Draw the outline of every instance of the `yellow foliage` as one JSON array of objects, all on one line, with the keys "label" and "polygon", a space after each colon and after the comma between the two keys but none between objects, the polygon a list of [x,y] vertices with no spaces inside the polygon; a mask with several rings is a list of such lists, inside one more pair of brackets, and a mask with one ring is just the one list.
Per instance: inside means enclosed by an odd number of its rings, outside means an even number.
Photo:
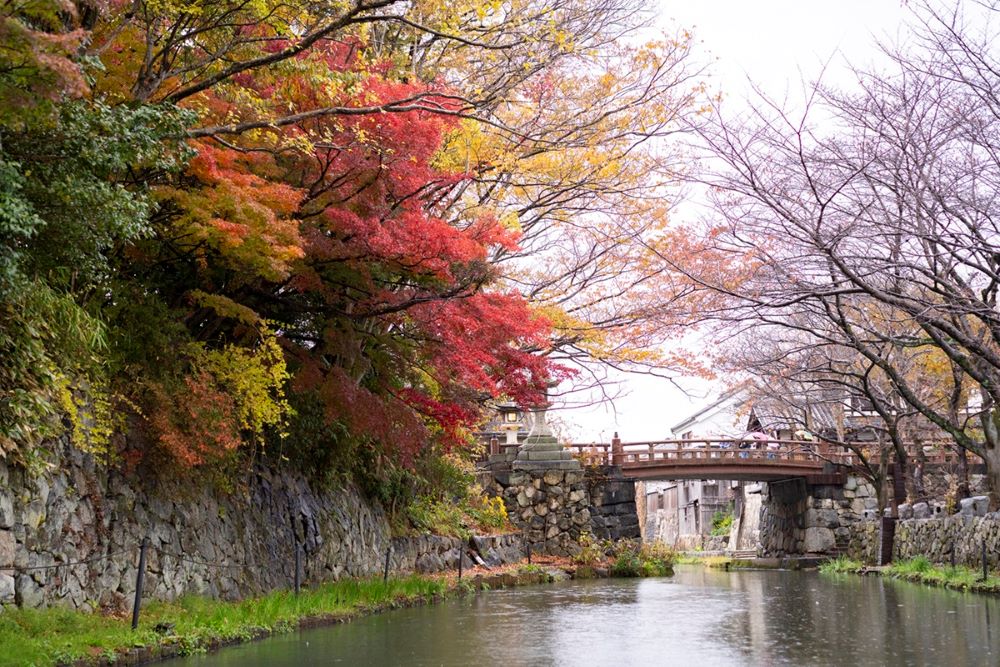
[{"label": "yellow foliage", "polygon": [[275,335],[270,332],[265,332],[259,344],[253,349],[229,345],[220,350],[212,350],[205,353],[202,364],[234,400],[239,428],[254,437],[262,436],[266,427],[283,427],[292,410],[285,396],[285,385],[290,376],[286,367],[283,353]]}]

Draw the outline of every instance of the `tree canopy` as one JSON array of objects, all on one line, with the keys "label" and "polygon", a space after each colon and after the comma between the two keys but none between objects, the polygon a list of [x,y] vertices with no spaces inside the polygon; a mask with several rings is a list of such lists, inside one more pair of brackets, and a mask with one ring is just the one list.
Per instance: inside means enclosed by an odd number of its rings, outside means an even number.
[{"label": "tree canopy", "polygon": [[189,467],[241,459],[263,449],[314,463],[359,446],[371,460],[405,465],[426,450],[464,446],[485,402],[493,397],[537,404],[547,388],[595,361],[643,368],[672,363],[655,350],[666,335],[675,291],[657,282],[667,217],[664,189],[679,171],[682,157],[668,140],[697,109],[700,87],[688,62],[692,38],[684,32],[651,42],[639,34],[649,16],[638,0],[516,0],[504,3],[375,0],[270,2],[177,0],[39,0],[0,7],[0,347],[0,428],[0,454],[29,462],[44,459],[42,443],[69,423],[77,445],[128,459],[155,456]]}]

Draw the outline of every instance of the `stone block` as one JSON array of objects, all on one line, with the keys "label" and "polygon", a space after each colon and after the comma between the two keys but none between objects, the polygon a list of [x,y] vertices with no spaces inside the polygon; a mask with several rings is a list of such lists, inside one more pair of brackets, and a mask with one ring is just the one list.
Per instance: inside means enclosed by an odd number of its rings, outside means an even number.
[{"label": "stone block", "polygon": [[926,502],[920,502],[914,504],[912,508],[913,512],[913,519],[927,519],[931,517],[931,514],[929,506]]},{"label": "stone block", "polygon": [[913,519],[913,509],[911,505],[905,503],[897,506],[897,514],[900,520]]},{"label": "stone block", "polygon": [[15,578],[6,573],[0,573],[0,604],[11,604],[15,602]]},{"label": "stone block", "polygon": [[961,499],[959,503],[959,513],[966,517],[971,517],[975,516],[975,503],[974,498],[967,498]]},{"label": "stone block", "polygon": [[818,521],[813,525],[819,527],[832,528],[837,528],[841,522],[841,517],[836,510],[828,509],[820,510],[817,514]]},{"label": "stone block", "polygon": [[549,471],[544,474],[543,479],[544,483],[549,486],[554,486],[560,484],[564,479],[564,475],[557,471]]},{"label": "stone block", "polygon": [[6,489],[6,487],[0,487],[3,492],[0,492],[0,529],[10,529],[14,524],[15,519],[12,499]]},{"label": "stone block", "polygon": [[858,481],[856,477],[852,476],[848,476],[845,482],[844,487],[844,491],[855,491],[858,487]]},{"label": "stone block", "polygon": [[25,574],[21,574],[16,577],[15,584],[15,598],[18,606],[29,608],[33,608],[42,607],[44,600],[44,595],[42,589],[33,578]]},{"label": "stone block", "polygon": [[[518,460],[512,466],[514,470],[520,470],[536,472],[541,471],[558,471],[560,472],[580,469],[580,462],[574,459],[567,460]],[[542,479],[533,479],[533,484],[539,489],[542,485]]]},{"label": "stone block", "polygon": [[818,527],[806,529],[803,544],[803,550],[808,553],[827,553],[835,547],[836,543],[835,536],[832,530],[828,528]]},{"label": "stone block", "polygon": [[16,545],[16,541],[14,535],[11,531],[0,530],[0,565],[6,565],[15,563]]}]

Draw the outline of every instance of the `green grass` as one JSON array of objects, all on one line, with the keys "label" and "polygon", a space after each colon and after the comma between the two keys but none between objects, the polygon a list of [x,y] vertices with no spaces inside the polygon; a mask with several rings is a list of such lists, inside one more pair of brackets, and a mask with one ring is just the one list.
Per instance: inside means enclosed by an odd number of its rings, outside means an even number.
[{"label": "green grass", "polygon": [[845,556],[839,556],[838,558],[822,563],[818,568],[821,573],[831,574],[848,573],[858,573],[865,566],[859,561],[853,560]]},{"label": "green grass", "polygon": [[[259,634],[291,631],[303,618],[314,617],[346,618],[376,609],[435,598],[449,592],[444,581],[414,576],[384,582],[380,580],[347,580],[325,584],[303,592],[297,597],[290,592],[280,592],[238,602],[223,602],[197,597],[187,597],[172,603],[153,602],[144,606],[139,630],[132,632],[129,621],[62,609],[33,610],[9,608],[0,613],[0,665],[52,665],[87,657],[111,656],[119,649],[170,643],[179,645],[184,652],[196,652],[217,641],[245,640]],[[161,635],[152,628],[162,623],[173,624],[172,635]]]},{"label": "green grass", "polygon": [[679,555],[676,562],[679,564],[689,564],[700,565],[711,568],[723,569],[728,565],[733,562],[732,558],[725,556],[700,556],[686,554]]},{"label": "green grass", "polygon": [[[936,565],[925,557],[919,556],[912,559],[895,562],[889,565],[871,570],[887,577],[959,590],[979,592],[1000,593],[1000,577],[991,574],[986,581],[982,581],[982,573],[980,569],[963,566]],[[824,573],[859,573],[864,567],[862,563],[841,556],[820,566],[820,571]]]},{"label": "green grass", "polygon": [[1000,592],[1000,578],[993,573],[983,582],[981,569],[958,566],[954,567],[941,565],[935,565],[922,556],[906,561],[902,561],[886,566],[882,569],[883,574],[895,578],[960,590],[995,593]]}]

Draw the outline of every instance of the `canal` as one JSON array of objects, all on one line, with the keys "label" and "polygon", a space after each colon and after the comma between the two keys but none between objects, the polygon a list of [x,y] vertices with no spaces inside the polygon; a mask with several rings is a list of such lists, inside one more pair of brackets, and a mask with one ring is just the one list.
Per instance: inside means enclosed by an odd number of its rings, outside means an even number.
[{"label": "canal", "polygon": [[342,665],[373,667],[383,665],[505,667],[557,665],[689,665],[701,667],[720,665],[1000,665],[1000,599],[869,577],[820,575],[814,572],[745,571],[732,573],[682,565],[672,579],[586,581],[494,591],[432,606],[399,610],[336,626],[308,630],[169,663],[175,667]]}]

